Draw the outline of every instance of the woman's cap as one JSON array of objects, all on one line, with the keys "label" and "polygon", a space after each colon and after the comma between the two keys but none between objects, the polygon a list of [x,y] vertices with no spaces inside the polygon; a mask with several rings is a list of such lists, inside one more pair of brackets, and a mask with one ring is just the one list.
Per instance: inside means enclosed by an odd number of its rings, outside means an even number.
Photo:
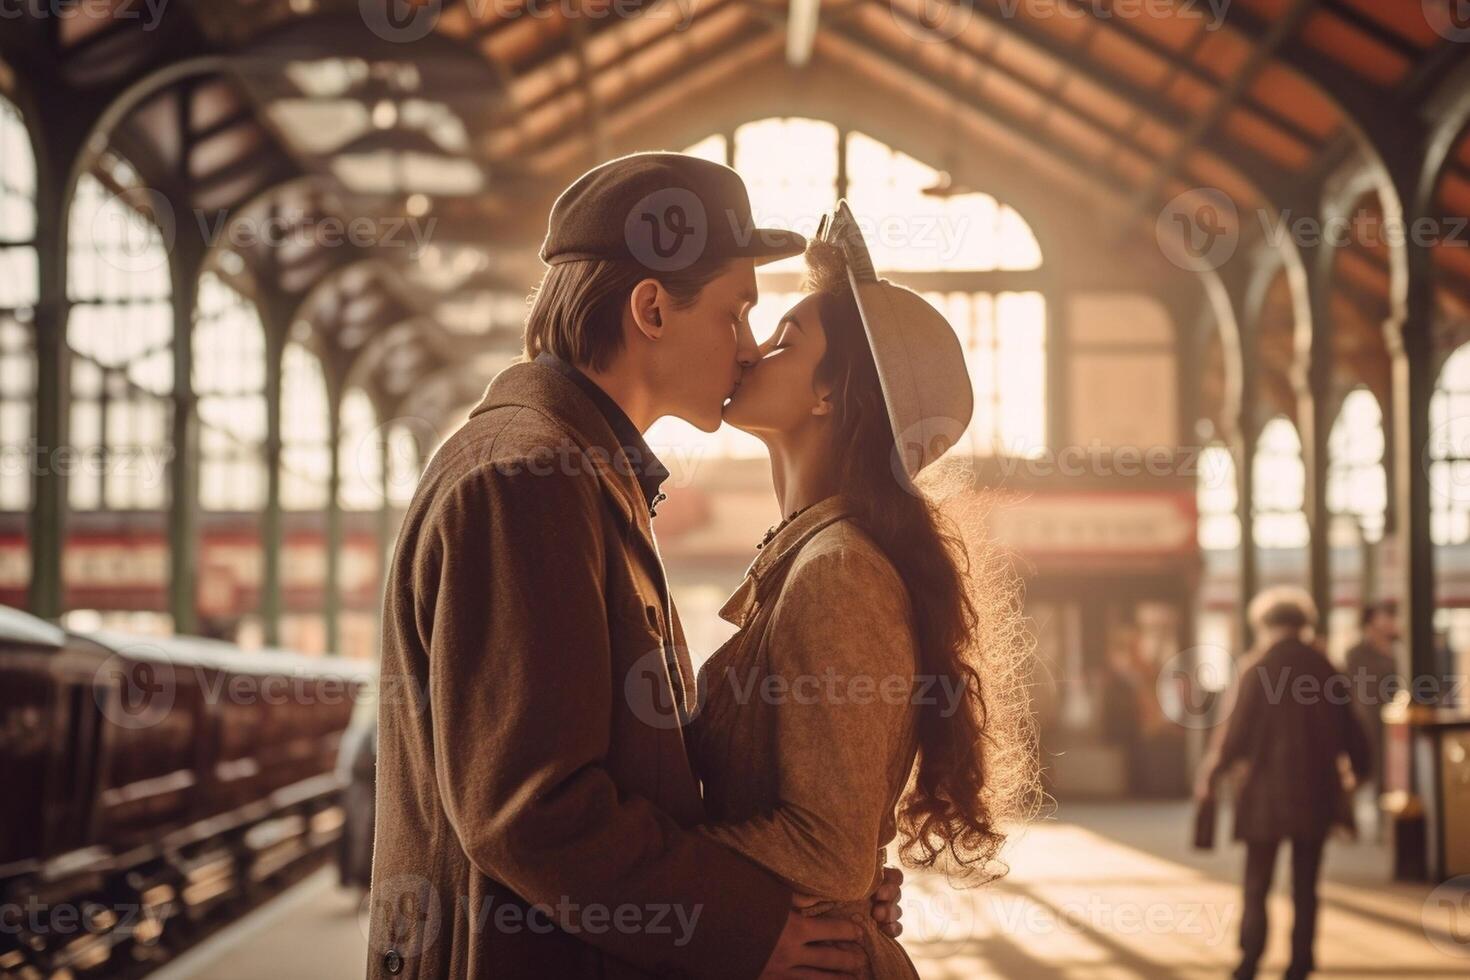
[{"label": "woman's cap", "polygon": [[880,381],[899,457],[908,476],[912,478],[956,443],[968,427],[973,413],[973,389],[960,341],[946,318],[920,295],[911,290],[878,277],[861,231],[845,199],[820,223],[815,238],[840,246],[845,254],[848,274]]}]

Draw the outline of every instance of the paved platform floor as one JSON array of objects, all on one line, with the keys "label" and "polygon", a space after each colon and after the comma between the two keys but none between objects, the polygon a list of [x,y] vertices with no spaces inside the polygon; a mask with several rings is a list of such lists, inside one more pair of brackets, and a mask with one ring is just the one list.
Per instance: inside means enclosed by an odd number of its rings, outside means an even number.
[{"label": "paved platform floor", "polygon": [[[1237,878],[1244,855],[1232,844],[1203,855],[1186,847],[1190,814],[1182,803],[1063,806],[1051,820],[1032,825],[1009,849],[1010,876],[980,889],[954,890],[936,875],[911,875],[905,890],[906,944],[925,979],[998,977],[1026,980],[1190,980],[1226,977],[1235,960],[1239,907]],[[1318,951],[1320,978],[1470,978],[1470,894],[1389,883],[1386,852],[1376,844],[1343,842],[1328,846]],[[155,975],[160,980],[353,980],[363,975],[365,949],[356,896],[339,890],[330,869],[316,875]],[[1273,897],[1270,945],[1262,977],[1279,976],[1284,968],[1290,920],[1287,868],[1283,860]]]}]

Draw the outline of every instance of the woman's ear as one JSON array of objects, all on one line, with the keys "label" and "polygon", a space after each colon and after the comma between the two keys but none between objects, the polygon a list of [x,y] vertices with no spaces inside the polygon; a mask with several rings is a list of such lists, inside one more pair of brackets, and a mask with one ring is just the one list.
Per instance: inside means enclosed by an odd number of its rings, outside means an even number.
[{"label": "woman's ear", "polygon": [[826,382],[816,382],[813,387],[817,400],[810,411],[813,416],[827,416],[833,413],[832,385]]},{"label": "woman's ear", "polygon": [[664,296],[662,288],[658,281],[653,279],[644,279],[635,285],[630,296],[630,311],[636,328],[646,337],[651,340],[661,339],[664,330],[662,311]]}]

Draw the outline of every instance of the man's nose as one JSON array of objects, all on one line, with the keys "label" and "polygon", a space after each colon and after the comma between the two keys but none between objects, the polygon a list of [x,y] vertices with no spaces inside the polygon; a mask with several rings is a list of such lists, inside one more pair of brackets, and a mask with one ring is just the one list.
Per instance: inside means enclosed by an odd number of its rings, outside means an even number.
[{"label": "man's nose", "polygon": [[736,358],[738,363],[744,368],[748,368],[757,362],[761,355],[760,348],[754,337],[752,329],[747,319],[742,319],[737,336],[737,347]]}]

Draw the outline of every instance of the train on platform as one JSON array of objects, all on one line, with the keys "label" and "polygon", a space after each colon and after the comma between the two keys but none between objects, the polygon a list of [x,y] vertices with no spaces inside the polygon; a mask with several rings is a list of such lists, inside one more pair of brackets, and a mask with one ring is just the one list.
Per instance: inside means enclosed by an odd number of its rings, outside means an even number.
[{"label": "train on platform", "polygon": [[339,747],[358,707],[375,689],[373,667],[360,661],[240,649],[224,642],[190,637],[148,638],[107,632],[77,634],[5,606],[0,611],[0,976],[30,980],[140,976],[330,858],[344,826]]}]

